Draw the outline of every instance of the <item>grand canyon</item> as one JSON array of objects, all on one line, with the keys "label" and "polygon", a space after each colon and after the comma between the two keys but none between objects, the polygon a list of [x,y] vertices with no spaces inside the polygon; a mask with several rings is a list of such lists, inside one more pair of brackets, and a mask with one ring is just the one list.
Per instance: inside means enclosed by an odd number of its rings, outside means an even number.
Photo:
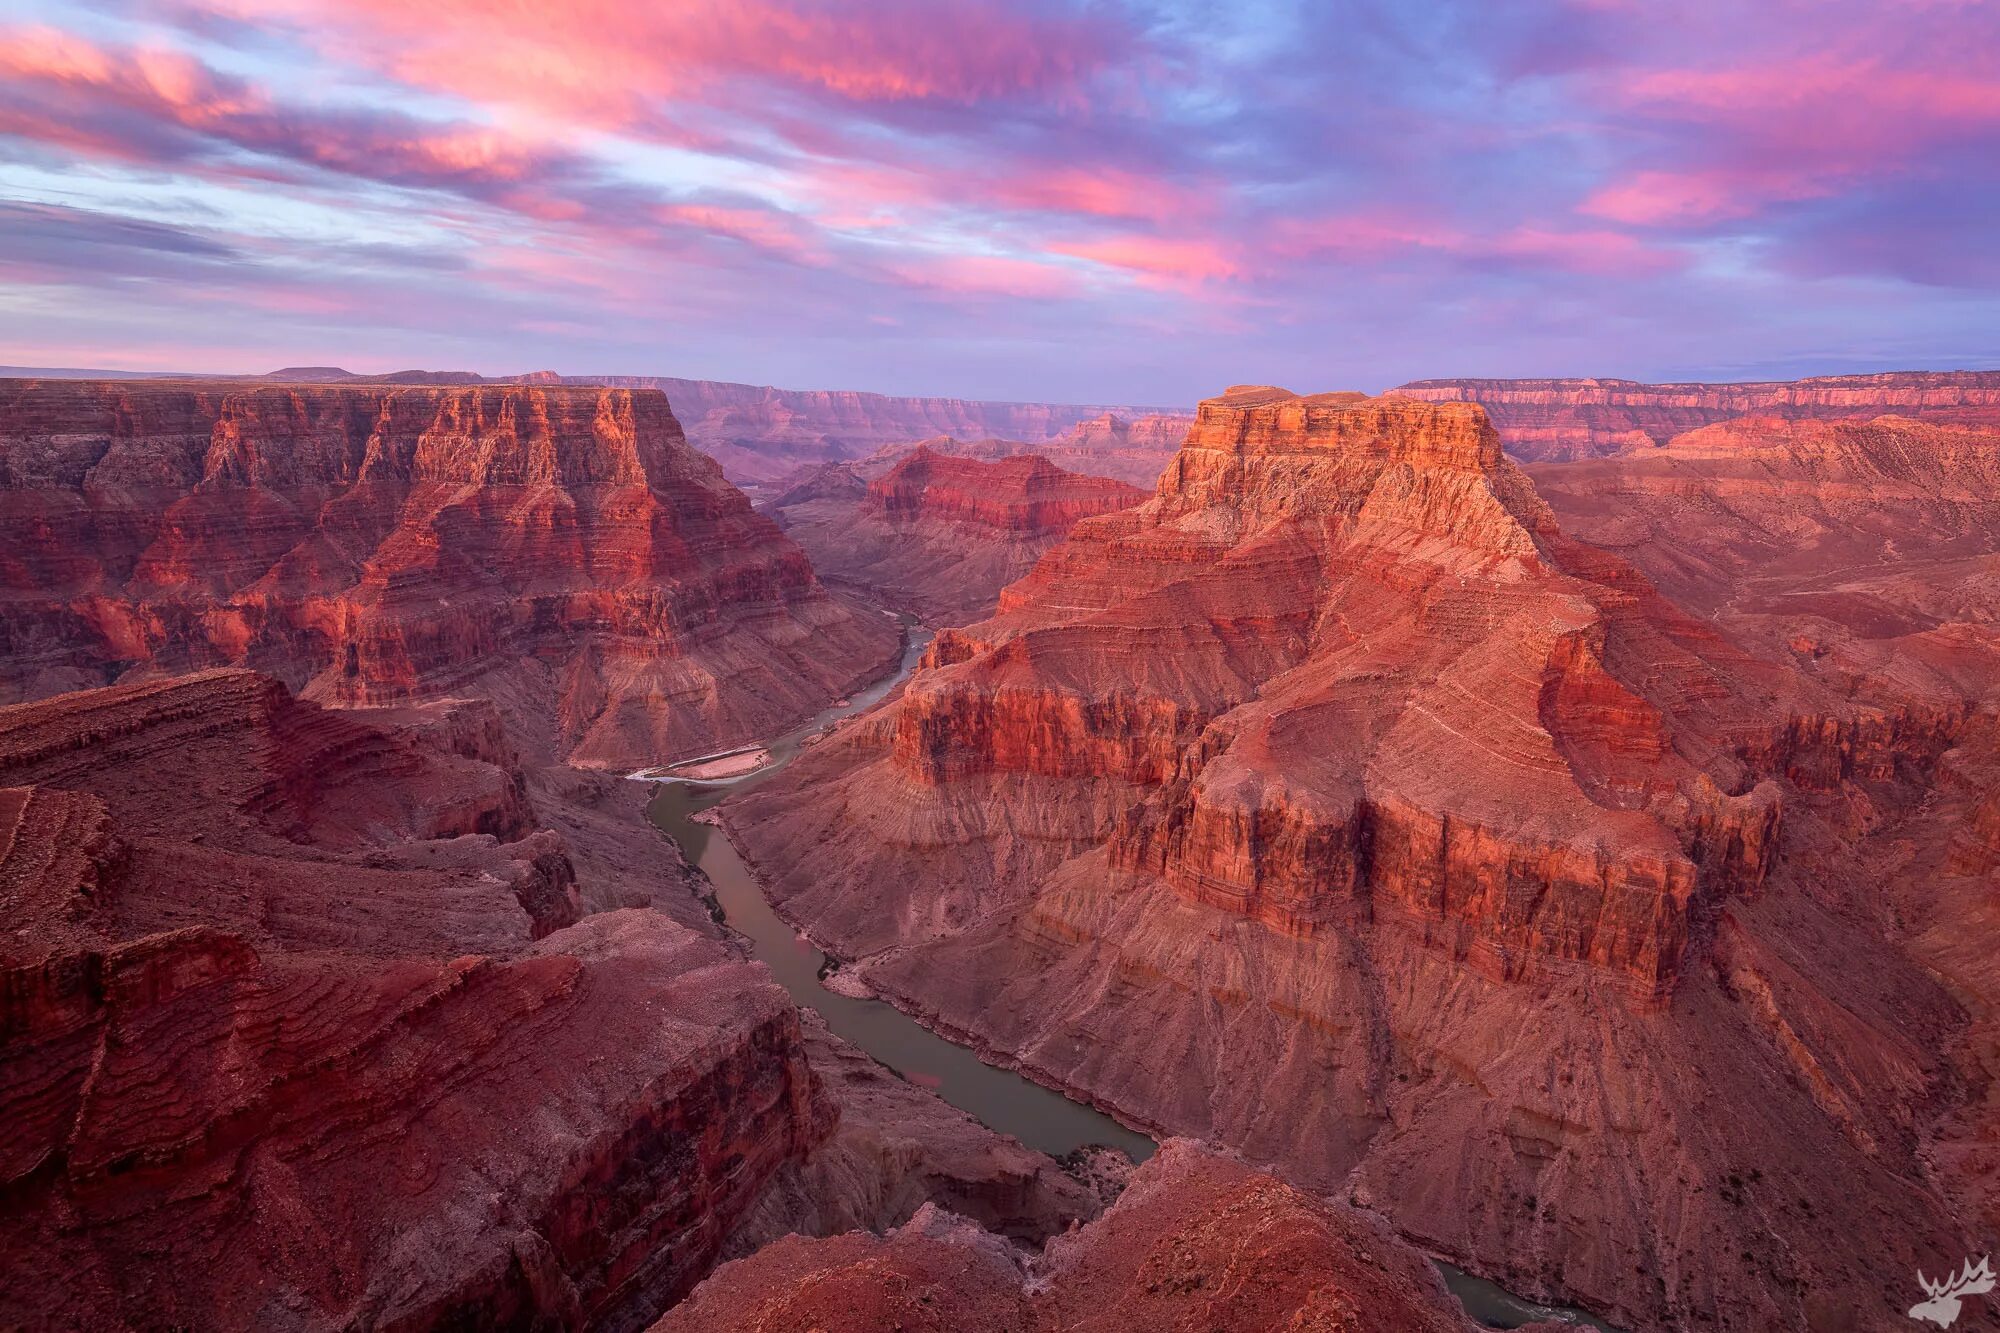
[{"label": "grand canyon", "polygon": [[1766,1333],[1951,1333],[2000,1321],[2000,285],[1990,247],[2000,11],[1934,3],[1201,6],[1186,0],[765,0],[677,5],[40,0],[0,25],[0,1219],[0,1329],[598,1333]]}]

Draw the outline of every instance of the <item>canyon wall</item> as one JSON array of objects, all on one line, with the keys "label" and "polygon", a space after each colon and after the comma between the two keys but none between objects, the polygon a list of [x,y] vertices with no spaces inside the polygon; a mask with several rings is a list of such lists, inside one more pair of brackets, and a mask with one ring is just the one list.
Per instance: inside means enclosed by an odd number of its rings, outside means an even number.
[{"label": "canyon wall", "polygon": [[0,691],[16,699],[143,674],[230,664],[264,669],[312,698],[370,704],[470,691],[497,698],[532,746],[582,763],[631,767],[754,737],[809,713],[884,667],[895,651],[895,627],[826,594],[802,554],[687,442],[659,392],[519,386],[439,387],[0,380]]},{"label": "canyon wall", "polygon": [[[1978,515],[1942,499],[1977,487],[1990,452],[1922,434],[1865,452],[1938,505],[1891,547],[1909,581],[1936,585],[1928,621],[1880,629],[1836,596],[1804,607],[1783,632],[1676,604],[1702,577],[1699,538],[1659,558],[1608,540],[1637,481],[1611,475],[1589,497],[1551,507],[1475,404],[1241,388],[1207,403],[1147,505],[1082,521],[980,623],[941,633],[902,694],[720,810],[784,911],[847,963],[843,975],[1145,1125],[1218,1139],[1295,1180],[1380,1209],[1421,1244],[1519,1291],[1586,1305],[1627,1326],[1898,1327],[1913,1269],[1984,1252],[1986,1213],[1924,1165],[1942,1155],[1989,1174],[1983,1066],[1992,973],[1945,943],[1983,909],[1963,866],[1984,865],[1974,842],[1960,846],[1953,892],[1929,902],[1912,851],[1949,842],[1940,823],[1984,800],[1982,745],[2000,695],[1994,602],[1935,584]],[[1730,473],[1697,471],[1664,481],[1663,534],[1732,504]],[[1888,514],[1911,501],[1850,464]],[[1606,516],[1582,541],[1565,522],[1592,505]]]},{"label": "canyon wall", "polygon": [[994,438],[1038,443],[1055,440],[1082,424],[1111,412],[1124,417],[1145,416],[1148,409],[1091,405],[992,402],[937,397],[901,397],[854,391],[806,391],[659,376],[566,376],[563,382],[665,390],[695,447],[715,457],[734,480],[768,482],[802,465],[860,458],[885,445],[909,445],[938,435],[972,439]]},{"label": "canyon wall", "polygon": [[211,671],[0,708],[0,1120],[0,1313],[20,1327],[641,1326],[699,1279],[783,1168],[796,1168],[832,1132],[836,1111],[809,1066],[796,1011],[767,974],[719,941],[645,909],[580,916],[582,894],[564,837],[543,827],[487,704],[454,704],[460,716],[409,729],[295,700],[274,680],[244,671]]},{"label": "canyon wall", "polygon": [[1745,415],[1791,418],[1867,418],[1887,414],[1966,424],[2000,424],[2000,370],[1840,375],[1773,382],[1648,384],[1616,379],[1445,379],[1414,381],[1389,392],[1428,401],[1475,401],[1487,409],[1509,452],[1525,460],[1540,461],[1593,457],[1660,445],[1680,433]]},{"label": "canyon wall", "polygon": [[851,464],[826,464],[760,506],[810,555],[820,575],[832,581],[861,586],[888,605],[909,609],[931,624],[963,624],[990,615],[1001,588],[1022,575],[1081,519],[1140,504],[1147,493],[1118,481],[1066,472],[1038,455],[1019,455],[988,462],[917,448],[882,475],[864,484]]}]

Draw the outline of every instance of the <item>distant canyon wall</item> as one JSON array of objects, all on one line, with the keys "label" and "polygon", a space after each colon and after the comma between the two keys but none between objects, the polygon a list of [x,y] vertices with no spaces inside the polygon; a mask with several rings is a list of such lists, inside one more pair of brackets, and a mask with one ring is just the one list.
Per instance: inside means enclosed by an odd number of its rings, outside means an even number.
[{"label": "distant canyon wall", "polygon": [[1418,380],[1390,390],[1390,394],[1436,402],[1474,401],[1486,409],[1510,454],[1529,461],[1578,459],[1661,445],[1677,434],[1749,414],[1789,418],[1870,418],[1887,413],[1942,422],[2000,424],[2000,370],[1858,374],[1770,382],[1649,384],[1609,378],[1482,379],[1470,378]]},{"label": "distant canyon wall", "polygon": [[853,464],[824,464],[762,505],[807,552],[824,577],[864,586],[891,605],[911,610],[931,624],[962,625],[991,614],[1001,589],[1025,573],[1081,520],[1143,503],[1148,493],[1116,480],[1066,471],[1040,455],[1020,454],[991,461],[939,452],[925,445],[905,455],[891,470],[865,483]]},{"label": "distant canyon wall", "polygon": [[909,445],[938,435],[971,440],[997,439],[1038,444],[1059,440],[1087,423],[1113,413],[1122,420],[1148,416],[1152,409],[1123,406],[996,402],[934,397],[898,397],[865,392],[796,390],[659,376],[567,376],[564,382],[664,390],[694,445],[718,459],[732,479],[768,482],[802,465],[861,458],[885,445]]},{"label": "distant canyon wall", "polygon": [[688,443],[659,391],[514,385],[254,384],[244,382],[0,380],[0,694],[16,700],[141,674],[224,665],[256,666],[314,698],[368,704],[470,691],[500,700],[536,746],[587,764],[636,765],[759,735],[810,713],[883,667],[895,651],[895,626],[826,594],[805,557]]}]

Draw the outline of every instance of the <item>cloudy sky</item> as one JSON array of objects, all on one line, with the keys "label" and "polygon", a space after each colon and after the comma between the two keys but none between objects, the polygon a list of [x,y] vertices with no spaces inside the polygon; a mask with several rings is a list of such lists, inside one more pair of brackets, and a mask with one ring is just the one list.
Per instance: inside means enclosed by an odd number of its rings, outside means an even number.
[{"label": "cloudy sky", "polygon": [[0,23],[0,362],[144,369],[261,370],[287,364],[675,374],[807,387],[1175,404],[1238,380],[1372,390],[1424,375],[1610,374],[1639,378],[1749,378],[1862,369],[2000,367],[2000,5],[1986,0],[1323,0],[566,0],[11,0]]}]

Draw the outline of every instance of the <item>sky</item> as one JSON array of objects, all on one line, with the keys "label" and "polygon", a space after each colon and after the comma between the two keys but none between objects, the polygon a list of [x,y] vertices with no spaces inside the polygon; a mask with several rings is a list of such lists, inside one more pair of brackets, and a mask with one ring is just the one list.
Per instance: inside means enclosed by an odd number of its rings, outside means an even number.
[{"label": "sky", "polygon": [[1300,0],[10,0],[0,21],[0,363],[149,370],[261,371],[287,365],[647,374],[986,398],[1180,405],[1238,382],[1375,390],[1424,376],[1549,374],[1740,380],[1875,369],[2000,367],[2000,4],[1992,0]]}]

